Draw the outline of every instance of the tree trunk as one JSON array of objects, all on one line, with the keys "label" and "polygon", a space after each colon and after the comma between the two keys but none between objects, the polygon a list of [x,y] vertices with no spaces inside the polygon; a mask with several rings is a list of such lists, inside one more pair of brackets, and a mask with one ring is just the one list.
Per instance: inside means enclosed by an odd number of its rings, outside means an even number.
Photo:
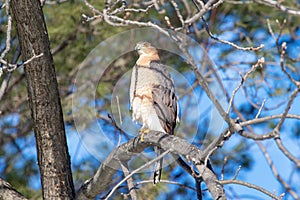
[{"label": "tree trunk", "polygon": [[50,46],[47,31],[41,6],[39,0],[11,0],[11,7],[14,19],[16,24],[23,62],[33,57],[34,53],[37,55],[43,53],[43,56],[32,60],[24,66],[29,100],[32,117],[34,124],[34,128],[38,158],[38,162],[40,170],[41,176],[43,195],[43,199],[73,199],[75,195],[70,164],[70,159],[67,146],[63,118],[58,88],[52,56],[50,52]]}]

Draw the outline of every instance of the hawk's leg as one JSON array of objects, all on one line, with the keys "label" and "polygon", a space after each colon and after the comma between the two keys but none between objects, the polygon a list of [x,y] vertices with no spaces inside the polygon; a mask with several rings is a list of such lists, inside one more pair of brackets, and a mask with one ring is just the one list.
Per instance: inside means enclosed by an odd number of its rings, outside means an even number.
[{"label": "hawk's leg", "polygon": [[139,131],[141,135],[141,142],[144,142],[144,134],[151,132],[150,131],[150,129],[145,127],[142,127]]}]

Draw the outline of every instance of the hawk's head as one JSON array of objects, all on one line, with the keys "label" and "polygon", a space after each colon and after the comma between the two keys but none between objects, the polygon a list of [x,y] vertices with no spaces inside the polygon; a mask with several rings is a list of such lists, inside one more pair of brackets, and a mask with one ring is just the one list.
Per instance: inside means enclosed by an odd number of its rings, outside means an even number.
[{"label": "hawk's head", "polygon": [[142,42],[138,42],[135,47],[135,49],[138,53],[140,55],[153,55],[157,54],[157,51],[155,47],[154,47],[148,42],[140,41]]}]

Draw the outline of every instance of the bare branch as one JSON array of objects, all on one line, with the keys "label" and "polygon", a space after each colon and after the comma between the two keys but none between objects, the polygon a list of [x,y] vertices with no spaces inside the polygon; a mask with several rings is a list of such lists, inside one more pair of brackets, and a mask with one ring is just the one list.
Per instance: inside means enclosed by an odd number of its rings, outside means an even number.
[{"label": "bare branch", "polygon": [[298,194],[294,191],[288,183],[284,181],[282,177],[280,176],[271,159],[269,154],[268,153],[265,148],[260,141],[256,141],[258,145],[263,153],[264,156],[270,167],[273,174],[276,178],[283,186],[287,191],[288,192],[292,195],[294,199],[299,199],[299,198]]},{"label": "bare branch", "polygon": [[280,137],[276,137],[275,140],[276,143],[278,147],[283,153],[286,157],[290,159],[294,164],[295,162],[296,167],[299,168],[300,168],[300,160],[296,158],[296,157],[292,155],[290,151],[284,146]]},{"label": "bare branch", "polygon": [[[210,31],[207,23],[204,17],[202,15],[201,18],[204,24],[205,28],[206,31],[211,38],[222,43],[227,44],[235,48],[240,50],[251,51],[257,51],[263,48],[264,46],[262,43],[260,46],[256,47],[241,47],[231,42],[224,40],[221,39],[214,36]],[[193,0],[193,2],[200,14],[201,11],[199,7],[195,1],[196,0]],[[202,6],[203,8],[206,6]]]},{"label": "bare branch", "polygon": [[215,174],[208,168],[203,165],[199,165],[199,163],[196,167],[201,175],[202,175],[203,180],[206,184],[208,188],[209,191],[213,197],[213,199],[224,200],[226,199],[225,192],[222,186],[217,180],[218,180]]},{"label": "bare branch", "polygon": [[262,43],[260,46],[256,47],[241,47],[233,43],[226,40],[221,39],[213,35],[210,31],[207,23],[204,17],[202,17],[202,21],[204,22],[205,28],[210,37],[215,40],[220,42],[231,46],[239,50],[250,51],[257,51],[262,49],[263,47],[264,49],[264,45]]},{"label": "bare branch", "polygon": [[241,169],[241,164],[236,171],[234,175],[233,180],[237,180],[236,179]]},{"label": "bare branch", "polygon": [[300,88],[296,88],[292,94],[286,107],[281,117],[279,122],[276,126],[273,131],[273,133],[275,136],[275,140],[278,147],[290,160],[296,164],[297,168],[300,168],[300,160],[298,159],[289,152],[284,146],[280,138],[280,130],[285,120],[289,110],[293,102],[300,90]]},{"label": "bare branch", "polygon": [[264,57],[263,57],[259,59],[256,64],[252,66],[250,70],[246,73],[244,77],[242,77],[242,79],[239,85],[233,90],[231,98],[229,102],[229,105],[226,113],[228,114],[230,110],[230,109],[232,106],[235,95],[239,89],[240,89],[243,84],[247,79],[250,74],[255,71],[257,67],[262,67],[262,66],[264,62]]},{"label": "bare branch", "polygon": [[11,18],[9,7],[10,9],[9,0],[5,0],[6,12],[6,13],[8,20],[7,24],[6,39],[6,45],[5,50],[1,53],[0,60],[3,60],[5,56],[9,51],[10,50],[11,36],[12,20],[12,16]]},{"label": "bare branch", "polygon": [[276,40],[276,38],[273,31],[271,26],[270,21],[271,20],[267,19],[267,26],[270,33],[274,40]]},{"label": "bare branch", "polygon": [[234,180],[223,180],[219,181],[222,185],[231,184],[236,184],[246,186],[246,187],[254,189],[263,193],[269,196],[274,199],[279,200],[280,200],[282,199],[280,195],[279,197],[268,191],[263,188],[256,185],[252,184],[242,181],[233,179]]},{"label": "bare branch", "polygon": [[[133,180],[132,176],[128,178],[127,181],[128,188],[129,192],[130,195],[132,200],[137,200],[137,195],[133,181]],[[126,177],[130,175],[130,173],[128,169],[128,166],[126,162],[122,162],[124,163],[120,163],[122,170],[125,176]]]},{"label": "bare branch", "polygon": [[[18,67],[25,65],[29,63],[33,60],[42,56],[43,56],[43,53],[42,53],[38,55],[37,56],[33,50],[32,54],[33,52],[33,56],[32,57],[21,64],[13,64],[9,63],[6,61],[2,59],[0,59],[0,63],[4,64],[5,65],[1,67],[3,68],[0,68],[1,70],[11,72],[13,71]],[[0,72],[0,78],[2,74]]]},{"label": "bare branch", "polygon": [[284,42],[283,41],[281,48],[282,46],[281,50],[280,63],[281,68],[284,73],[289,79],[292,82],[299,88],[300,88],[300,82],[293,79],[293,78],[286,70],[284,66],[284,60],[285,54],[287,47],[286,43]]},{"label": "bare branch", "polygon": [[296,10],[285,6],[280,3],[280,1],[268,0],[254,0],[255,2],[263,4],[270,7],[276,8],[280,10],[289,14],[296,15],[300,15],[300,10]]},{"label": "bare branch", "polygon": [[148,7],[144,9],[140,9],[128,8],[124,9],[125,12],[132,12],[143,13],[147,13],[153,6],[154,8],[154,4],[149,4],[151,5],[147,6]]},{"label": "bare branch", "polygon": [[94,15],[98,14],[96,15],[102,15],[102,13],[93,6],[86,0],[84,0],[85,5],[94,13]]},{"label": "bare branch", "polygon": [[228,158],[226,155],[223,160],[223,163],[221,173],[221,180],[224,180],[225,169],[226,163],[227,165]]},{"label": "bare branch", "polygon": [[264,99],[261,105],[261,106],[258,111],[255,117],[255,119],[257,119],[261,113],[262,110],[266,101],[266,99]]},{"label": "bare branch", "polygon": [[[190,24],[196,22],[197,20],[202,18],[206,12],[207,12],[212,9],[217,7],[224,2],[222,1],[224,0],[209,0],[204,6],[203,5],[201,10],[198,6],[198,10],[199,12],[192,17],[188,19],[185,20],[185,24]],[[196,6],[198,4],[194,2],[196,0],[193,0],[193,2]]]},{"label": "bare branch", "polygon": [[[187,185],[184,185],[174,181],[166,180],[160,180],[160,184],[163,183],[169,184],[176,185],[180,187],[185,188],[191,190],[195,192],[196,192],[198,191],[194,188]],[[135,185],[138,186],[143,184],[147,184],[148,183],[153,184],[153,180],[151,179],[152,180],[147,180],[136,182]]]},{"label": "bare branch", "polygon": [[159,160],[169,153],[170,151],[171,150],[167,150],[154,159],[146,163],[140,167],[134,170],[129,174],[122,180],[116,185],[114,187],[109,193],[106,197],[105,200],[109,200],[109,199],[113,193],[117,190],[120,185],[130,178],[135,174],[145,168],[148,167],[155,162]]},{"label": "bare branch", "polygon": [[[77,194],[76,199],[93,199],[96,195],[105,191],[109,188],[111,183],[112,177],[115,173],[120,167],[119,161],[127,161],[131,159],[131,157],[141,152],[146,148],[153,145],[158,146],[164,150],[176,154],[181,155],[185,157],[189,157],[193,162],[197,169],[201,169],[203,179],[209,187],[215,187],[219,189],[210,188],[210,191],[214,192],[213,196],[223,196],[225,195],[224,191],[220,187],[215,180],[216,178],[215,174],[207,167],[203,163],[205,157],[205,153],[195,146],[191,144],[180,138],[173,135],[167,135],[163,133],[152,131],[144,135],[144,142],[140,142],[140,136],[125,143],[115,149],[106,159],[99,168],[93,178],[87,181],[80,189]],[[152,164],[156,160],[152,160]],[[134,170],[131,174],[136,172]],[[158,160],[161,157],[157,157]]]},{"label": "bare branch", "polygon": [[26,200],[26,199],[23,195],[18,192],[13,188],[11,186],[8,182],[4,181],[1,177],[0,180],[0,199],[5,199],[22,200]]},{"label": "bare branch", "polygon": [[[6,93],[9,88],[8,85],[9,87],[9,82],[11,77],[11,73],[7,73],[9,74],[6,74],[5,78],[4,78],[0,87],[0,101],[3,98],[5,93]],[[13,64],[17,63],[18,60],[21,54],[21,51],[20,46],[18,46],[14,54],[13,58],[11,62],[11,64]],[[1,71],[3,69],[1,68],[0,68]],[[0,72],[0,76],[1,78],[1,74]],[[14,85],[13,83],[12,85]]]},{"label": "bare branch", "polygon": [[177,4],[174,0],[171,0],[170,2],[174,8],[178,18],[181,23],[181,27],[178,29],[175,30],[179,30],[183,28],[185,24],[184,25],[184,20],[182,14],[181,14]]},{"label": "bare branch", "polygon": [[[241,126],[247,126],[253,124],[261,123],[266,122],[270,120],[281,118],[284,115],[280,114],[276,114],[278,115],[272,115],[264,117],[259,118],[246,121],[240,123]],[[297,119],[300,120],[300,116],[299,115],[291,114],[287,114],[286,117],[287,118]]]}]

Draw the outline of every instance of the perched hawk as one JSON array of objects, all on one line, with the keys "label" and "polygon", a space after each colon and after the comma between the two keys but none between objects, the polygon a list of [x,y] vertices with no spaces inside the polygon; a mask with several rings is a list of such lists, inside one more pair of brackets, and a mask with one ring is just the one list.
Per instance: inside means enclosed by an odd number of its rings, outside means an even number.
[{"label": "perched hawk", "polygon": [[[142,123],[142,127],[140,131],[141,135],[141,140],[143,140],[144,134],[151,130],[163,132],[169,134],[174,134],[174,129],[178,120],[178,108],[177,99],[175,92],[174,83],[166,66],[161,63],[157,50],[149,42],[140,42],[136,44],[135,50],[139,53],[139,57],[134,67],[132,72],[130,90],[130,104],[132,112],[132,117],[134,121]],[[162,163],[162,159],[156,163],[154,177],[154,184],[160,181]],[[157,155],[161,154],[162,149],[155,148]]]}]

